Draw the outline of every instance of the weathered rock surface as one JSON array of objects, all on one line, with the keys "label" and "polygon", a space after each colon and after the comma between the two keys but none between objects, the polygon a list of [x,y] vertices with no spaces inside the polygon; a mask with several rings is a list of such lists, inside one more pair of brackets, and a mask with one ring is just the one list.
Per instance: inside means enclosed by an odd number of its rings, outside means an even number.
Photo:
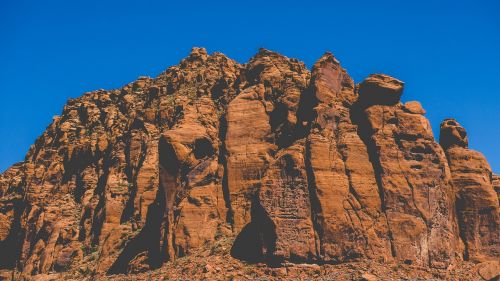
[{"label": "weathered rock surface", "polygon": [[308,147],[310,187],[313,195],[312,201],[315,206],[313,210],[319,237],[319,258],[326,261],[341,262],[366,257],[387,261],[392,259],[386,218],[383,212],[374,170],[369,158],[369,153],[358,133],[358,127],[352,121],[350,108],[356,99],[354,83],[332,54],[325,54],[313,67],[313,75],[311,81],[311,93],[317,101],[315,108],[316,118],[312,122],[312,130],[307,139]]},{"label": "weathered rock surface", "polygon": [[362,82],[359,84],[358,89],[359,97],[358,101],[366,106],[373,105],[393,105],[398,103],[403,92],[404,83],[397,79],[384,74],[372,74]]},{"label": "weathered rock surface", "polygon": [[445,155],[440,145],[435,142],[428,119],[421,115],[423,111],[419,105],[404,106],[392,99],[389,103],[387,96],[389,92],[394,95],[403,88],[400,81],[383,76],[372,76],[368,78],[371,91],[363,94],[370,96],[370,103],[366,103],[362,98],[361,88],[357,108],[359,114],[362,136],[373,154],[373,162],[379,182],[380,192],[391,238],[393,254],[397,259],[407,263],[444,268],[448,267],[461,252],[454,212],[454,196],[450,174]]},{"label": "weathered rock surface", "polygon": [[441,137],[440,142],[443,143],[443,147],[447,147],[446,152],[452,176],[453,185],[456,189],[457,201],[456,205],[457,213],[460,223],[460,231],[465,247],[465,255],[467,259],[477,261],[497,260],[500,256],[500,211],[498,197],[497,193],[495,192],[492,173],[488,163],[483,155],[476,151],[468,149],[467,135],[465,129],[456,121],[452,119],[445,119],[441,125]]},{"label": "weathered rock surface", "polygon": [[492,184],[496,192],[500,203],[500,175],[492,174]]},{"label": "weathered rock surface", "polygon": [[[24,161],[14,165],[0,175],[0,270],[17,270],[23,276],[38,275],[42,278],[64,278],[58,272],[77,272],[82,275],[98,274],[141,273],[211,247],[210,255],[218,256],[221,240],[230,243],[223,248],[235,258],[252,262],[266,262],[275,266],[310,263],[333,264],[373,260],[381,264],[402,263],[431,270],[444,270],[468,261],[497,264],[500,255],[499,212],[500,176],[493,174],[484,156],[467,148],[467,133],[456,121],[448,119],[443,122],[438,145],[420,103],[413,101],[401,104],[404,83],[385,74],[373,74],[357,86],[332,54],[327,53],[318,60],[310,71],[299,61],[262,48],[247,64],[240,64],[219,53],[209,54],[202,48],[193,48],[190,55],[155,78],[142,77],[120,89],[95,91],[70,100],[29,150]],[[495,276],[495,267],[489,266],[479,275]],[[202,269],[206,275],[222,270],[208,265]],[[360,278],[377,278],[367,271]],[[294,274],[292,269],[285,269],[286,274]]]}]

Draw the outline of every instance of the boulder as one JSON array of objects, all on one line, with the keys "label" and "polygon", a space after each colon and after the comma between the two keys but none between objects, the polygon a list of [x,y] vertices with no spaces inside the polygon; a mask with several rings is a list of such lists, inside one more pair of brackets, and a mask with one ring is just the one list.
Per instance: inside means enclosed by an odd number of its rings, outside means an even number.
[{"label": "boulder", "polygon": [[404,83],[397,79],[387,75],[383,74],[372,74],[358,85],[359,101],[366,105],[393,105],[398,103],[403,92]]},{"label": "boulder", "polygon": [[468,148],[468,139],[467,134],[464,128],[454,119],[446,119],[441,123],[440,130],[440,144],[445,150],[451,147],[455,146],[464,148]]}]

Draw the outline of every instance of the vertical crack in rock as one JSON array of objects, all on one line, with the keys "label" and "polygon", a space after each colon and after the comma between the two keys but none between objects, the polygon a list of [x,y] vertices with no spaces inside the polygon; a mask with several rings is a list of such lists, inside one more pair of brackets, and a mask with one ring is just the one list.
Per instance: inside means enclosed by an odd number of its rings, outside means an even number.
[{"label": "vertical crack in rock", "polygon": [[297,126],[297,114],[301,94],[307,86],[309,73],[304,64],[267,50],[261,49],[243,69],[241,79],[242,83],[240,93],[229,103],[227,113],[228,130],[226,140],[226,147],[228,152],[227,165],[228,184],[234,223],[234,230],[237,234],[250,220],[250,213],[251,205],[249,201],[258,191],[262,177],[268,166],[273,160],[273,156],[280,147],[284,148],[292,144],[294,140],[294,131]]},{"label": "vertical crack in rock", "polygon": [[91,234],[91,245],[94,246],[99,244],[99,240],[102,232],[103,225],[105,221],[106,215],[106,190],[105,188],[108,182],[110,171],[110,167],[109,167],[111,159],[110,153],[112,148],[109,145],[104,153],[102,163],[102,169],[97,168],[97,175],[99,175],[96,187],[94,191],[94,196],[98,198],[98,202],[96,206],[93,215],[90,232]]},{"label": "vertical crack in rock", "polygon": [[[148,147],[146,143],[143,139],[148,139],[143,134],[139,133],[141,131],[137,129],[130,133],[142,138],[139,140],[132,140],[140,145],[137,149],[137,144],[132,148],[131,142],[127,143],[125,151],[125,156],[126,162],[125,173],[127,177],[128,186],[128,190],[129,196],[121,215],[120,223],[123,223],[132,219],[136,210],[134,205],[138,195],[138,175],[142,167],[148,153]],[[132,163],[131,154],[131,149],[135,149],[135,155],[134,156],[139,158],[136,163]],[[141,129],[145,127],[141,124]]]},{"label": "vertical crack in rock", "polygon": [[[391,260],[390,247],[390,240],[387,233],[387,223],[383,213],[374,172],[366,146],[358,135],[358,127],[353,121],[351,115],[353,104],[357,98],[352,80],[331,53],[326,53],[314,65],[310,84],[315,102],[314,110],[315,116],[308,139],[312,178],[317,191],[318,204],[321,206],[317,221],[323,233],[320,238],[322,246],[321,253],[323,262],[340,262],[368,257],[384,261]],[[329,221],[337,221],[331,225]]]},{"label": "vertical crack in rock", "polygon": [[218,160],[221,165],[222,165],[223,169],[222,183],[222,187],[224,202],[225,206],[227,210],[225,217],[226,222],[233,226],[233,211],[232,211],[230,195],[227,176],[227,150],[226,146],[227,128],[227,118],[225,114],[219,118],[219,138],[220,142]]},{"label": "vertical crack in rock", "polygon": [[156,268],[162,264],[162,262],[174,256],[172,245],[174,243],[172,235],[165,235],[168,233],[172,234],[171,223],[172,219],[173,205],[177,190],[180,165],[172,145],[164,138],[160,138],[158,148],[158,167],[160,180],[156,195],[155,201],[149,205],[144,226],[137,235],[130,240],[117,258],[107,272],[109,274],[115,274],[128,272],[130,264],[135,257],[145,251],[147,258],[147,262],[151,268]]},{"label": "vertical crack in rock", "polygon": [[315,183],[316,181],[313,169],[311,163],[310,141],[306,139],[305,150],[305,167],[307,175],[307,183],[309,195],[310,205],[311,220],[313,223],[313,227],[315,234],[314,236],[315,240],[315,247],[317,255],[316,259],[322,259],[324,252],[323,246],[322,244],[323,230],[319,221],[319,215],[322,212],[321,207],[319,200]]},{"label": "vertical crack in rock", "polygon": [[[22,255],[23,243],[25,232],[21,224],[21,216],[26,209],[25,203],[18,198],[9,201],[7,206],[4,201],[3,210],[4,211],[8,210],[13,216],[12,222],[5,222],[5,217],[0,217],[3,229],[0,242],[0,252],[5,254],[0,255],[0,268],[15,268],[19,270],[19,264],[18,262]],[[7,229],[5,224],[9,224]]]},{"label": "vertical crack in rock", "polygon": [[164,198],[159,202],[164,202],[164,209],[165,211],[162,217],[162,225],[165,236],[162,242],[166,251],[168,258],[174,258],[175,256],[173,246],[175,237],[173,233],[173,227],[172,222],[174,221],[175,203],[178,198],[181,186],[179,186],[179,180],[181,168],[181,164],[171,143],[169,143],[164,137],[160,138],[159,150],[160,190],[163,190],[158,194],[162,194]]},{"label": "vertical crack in rock", "polygon": [[385,223],[387,226],[387,234],[389,239],[391,253],[392,257],[396,257],[396,250],[394,246],[392,232],[390,226],[387,221],[386,206],[384,198],[384,191],[381,178],[382,169],[377,156],[377,148],[375,144],[371,139],[370,134],[370,129],[368,126],[368,122],[363,117],[363,109],[361,104],[358,102],[352,106],[350,115],[352,123],[357,126],[357,134],[363,143],[367,151],[369,161],[373,169],[377,187],[378,193],[377,193],[380,199],[381,207],[381,214],[385,219]]},{"label": "vertical crack in rock", "polygon": [[155,202],[149,205],[145,225],[137,235],[130,240],[111,266],[108,270],[106,274],[114,274],[127,273],[129,269],[129,264],[136,256],[142,252],[147,252],[147,259],[146,261],[152,269],[159,267],[166,258],[160,243],[162,240],[161,230],[166,210],[166,205],[164,189],[159,188]]}]

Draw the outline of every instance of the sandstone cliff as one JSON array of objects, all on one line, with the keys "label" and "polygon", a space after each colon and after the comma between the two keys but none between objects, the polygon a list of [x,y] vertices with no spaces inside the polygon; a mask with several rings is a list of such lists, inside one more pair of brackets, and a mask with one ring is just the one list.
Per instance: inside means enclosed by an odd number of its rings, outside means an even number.
[{"label": "sandstone cliff", "polygon": [[369,260],[390,264],[400,263],[445,270],[462,261],[496,262],[500,259],[499,212],[500,176],[493,174],[484,156],[468,148],[466,130],[451,118],[443,121],[438,144],[419,102],[400,103],[404,82],[383,74],[375,74],[356,85],[332,54],[327,53],[318,60],[310,71],[299,61],[262,48],[247,64],[240,64],[219,53],[208,55],[203,48],[193,48],[190,55],[155,78],[142,77],[120,89],[93,91],[70,101],[31,147],[24,161],[14,165],[0,175],[0,269],[17,269],[25,276],[74,270],[87,274],[139,273],[153,269],[229,237],[231,257],[250,262],[263,262],[273,266],[289,263],[333,264]]}]

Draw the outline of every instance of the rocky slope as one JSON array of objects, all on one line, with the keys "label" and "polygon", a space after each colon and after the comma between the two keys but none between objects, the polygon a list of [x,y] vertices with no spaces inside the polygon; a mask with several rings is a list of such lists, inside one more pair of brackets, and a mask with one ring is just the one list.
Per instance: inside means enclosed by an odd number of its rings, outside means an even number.
[{"label": "rocky slope", "polygon": [[[499,271],[500,249],[499,212],[500,176],[493,174],[483,155],[468,148],[466,130],[452,118],[442,121],[439,142],[435,140],[424,110],[418,102],[400,103],[404,82],[383,74],[373,74],[357,86],[331,53],[323,54],[310,71],[299,61],[262,48],[247,64],[240,64],[219,53],[208,55],[203,48],[193,48],[190,55],[155,78],[142,77],[118,90],[98,90],[68,101],[61,115],[57,116],[29,150],[24,161],[14,165],[0,175],[0,268],[3,276],[46,276],[55,272],[70,272],[84,276],[146,273],[178,260],[198,256],[203,250],[226,241],[225,251],[210,253],[225,260],[225,264],[265,264],[273,272],[285,265],[320,264],[315,274],[336,265],[365,263],[370,260],[379,265],[400,265],[428,272],[445,272],[461,264],[481,263],[485,279],[495,278]],[[470,276],[473,266],[469,264],[463,276]]]}]

